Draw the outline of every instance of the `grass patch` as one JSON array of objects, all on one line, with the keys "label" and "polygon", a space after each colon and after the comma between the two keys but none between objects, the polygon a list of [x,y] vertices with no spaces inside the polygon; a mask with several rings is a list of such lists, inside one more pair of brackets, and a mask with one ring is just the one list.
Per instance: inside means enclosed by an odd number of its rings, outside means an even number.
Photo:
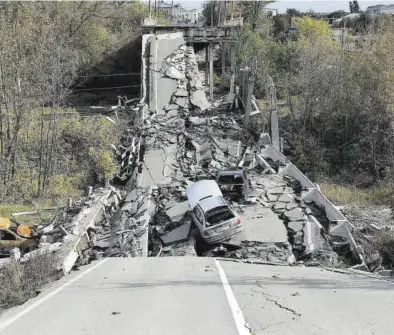
[{"label": "grass patch", "polygon": [[57,259],[53,254],[49,254],[36,257],[26,263],[12,262],[0,268],[0,281],[1,285],[0,296],[0,310],[8,308],[22,304],[29,299],[38,295],[42,287],[55,279],[58,272],[56,269]]},{"label": "grass patch", "polygon": [[[16,222],[25,224],[31,226],[37,225],[47,221],[52,218],[55,212],[53,211],[43,211],[35,215],[23,215],[13,218]],[[3,203],[0,206],[0,216],[3,217],[11,218],[11,214],[13,213],[31,211],[37,211],[41,208],[33,205],[13,204]]]},{"label": "grass patch", "polygon": [[382,186],[365,189],[361,189],[351,186],[345,186],[329,183],[319,183],[322,193],[331,201],[336,204],[340,204],[344,205],[347,204],[364,206],[367,205],[385,205],[389,206],[391,203],[393,195],[393,191],[392,187],[386,186]]}]

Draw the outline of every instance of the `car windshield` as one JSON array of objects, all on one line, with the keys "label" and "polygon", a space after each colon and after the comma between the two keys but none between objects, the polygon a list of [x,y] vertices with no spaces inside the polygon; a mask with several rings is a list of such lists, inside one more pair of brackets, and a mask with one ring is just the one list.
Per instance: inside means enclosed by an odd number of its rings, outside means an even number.
[{"label": "car windshield", "polygon": [[207,212],[206,217],[206,224],[209,228],[210,227],[220,224],[221,222],[229,220],[235,217],[234,215],[227,206],[222,206],[213,209]]},{"label": "car windshield", "polygon": [[241,175],[221,175],[220,177],[219,175],[218,182],[220,184],[243,184],[243,179]]}]

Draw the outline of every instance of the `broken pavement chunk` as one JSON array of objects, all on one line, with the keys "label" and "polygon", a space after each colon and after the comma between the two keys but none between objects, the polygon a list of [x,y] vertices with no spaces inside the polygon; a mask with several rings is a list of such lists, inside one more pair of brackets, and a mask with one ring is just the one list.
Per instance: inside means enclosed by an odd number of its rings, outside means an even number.
[{"label": "broken pavement chunk", "polygon": [[189,204],[188,201],[184,201],[186,202],[177,203],[172,206],[171,207],[167,206],[166,214],[170,219],[173,222],[177,222],[181,220],[185,215],[189,208]]},{"label": "broken pavement chunk", "polygon": [[188,238],[191,226],[191,221],[188,222],[174,229],[165,235],[161,236],[161,239],[164,245],[166,245],[185,240]]},{"label": "broken pavement chunk", "polygon": [[180,97],[186,97],[188,96],[188,92],[186,90],[182,89],[178,89],[174,94],[175,96]]},{"label": "broken pavement chunk", "polygon": [[294,198],[292,195],[288,194],[282,194],[278,199],[279,202],[289,203],[293,202]]},{"label": "broken pavement chunk", "polygon": [[173,79],[178,79],[178,80],[183,78],[185,76],[182,73],[173,66],[170,67],[165,70],[165,75]]},{"label": "broken pavement chunk", "polygon": [[168,104],[170,105],[165,105],[164,108],[166,111],[174,110],[178,110],[179,108],[180,107],[176,104]]},{"label": "broken pavement chunk", "polygon": [[288,223],[288,228],[292,230],[294,232],[302,231],[304,227],[304,225],[303,221],[292,221]]},{"label": "broken pavement chunk", "polygon": [[298,221],[303,219],[304,217],[304,215],[301,209],[297,208],[296,208],[284,213],[284,216],[290,221]]},{"label": "broken pavement chunk", "polygon": [[207,99],[206,100],[205,92],[201,90],[196,90],[198,91],[192,92],[190,98],[190,102],[195,106],[201,109],[202,112],[210,107],[210,105]]}]

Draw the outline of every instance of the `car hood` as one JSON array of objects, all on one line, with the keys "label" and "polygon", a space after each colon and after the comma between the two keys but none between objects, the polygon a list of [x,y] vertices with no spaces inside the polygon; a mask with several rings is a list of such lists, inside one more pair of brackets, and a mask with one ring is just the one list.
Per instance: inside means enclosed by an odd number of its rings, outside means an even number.
[{"label": "car hood", "polygon": [[222,194],[218,185],[214,180],[201,180],[189,186],[186,191],[189,203],[192,209],[203,199],[210,196],[215,197],[221,197]]}]

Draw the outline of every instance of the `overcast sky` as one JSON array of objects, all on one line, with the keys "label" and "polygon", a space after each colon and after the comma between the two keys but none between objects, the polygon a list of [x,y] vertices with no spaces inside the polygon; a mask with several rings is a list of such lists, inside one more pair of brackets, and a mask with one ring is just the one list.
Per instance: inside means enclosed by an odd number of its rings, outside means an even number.
[{"label": "overcast sky", "polygon": [[[274,8],[278,9],[281,13],[285,12],[287,8],[295,8],[301,11],[308,12],[306,11],[312,10],[316,12],[331,12],[337,10],[342,10],[349,11],[349,1],[339,0],[334,1],[318,0],[305,0],[301,1],[293,0],[278,0],[266,7]],[[185,8],[190,9],[199,9],[204,1],[190,0],[182,0],[184,1],[179,1]],[[368,6],[380,4],[394,4],[394,0],[390,1],[359,1],[360,6],[362,10],[365,10]],[[178,3],[175,0],[174,3]]]}]

